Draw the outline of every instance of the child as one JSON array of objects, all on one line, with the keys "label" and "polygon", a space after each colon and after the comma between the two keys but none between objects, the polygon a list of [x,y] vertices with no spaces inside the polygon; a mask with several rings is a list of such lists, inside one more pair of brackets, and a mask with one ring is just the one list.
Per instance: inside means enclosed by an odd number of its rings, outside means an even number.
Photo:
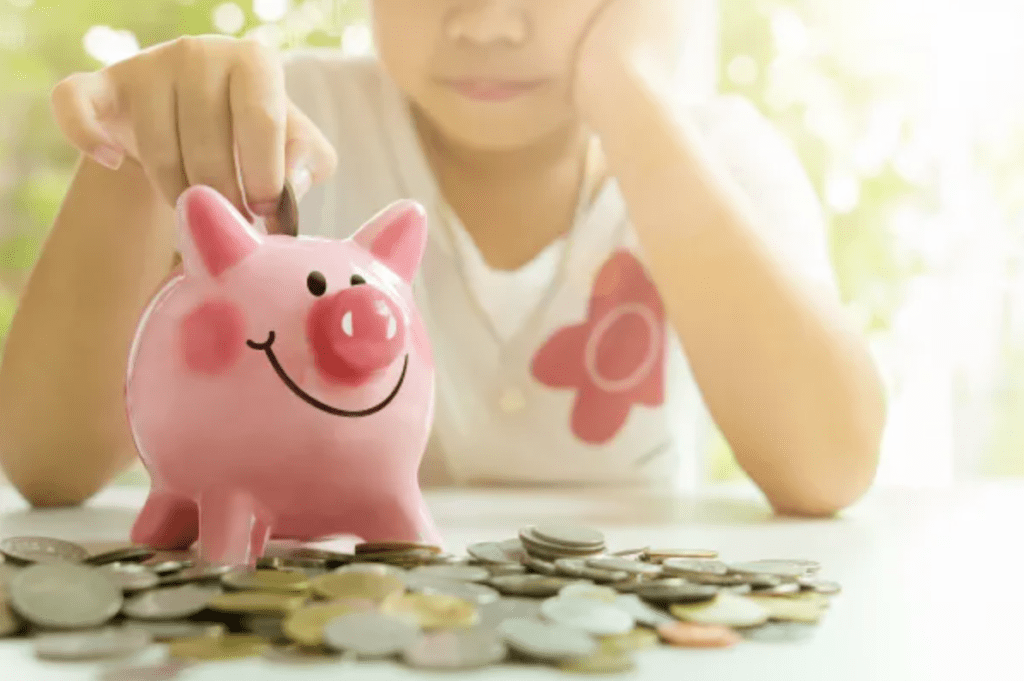
[{"label": "child", "polygon": [[207,36],[176,39],[95,73],[72,75],[53,90],[55,119],[84,156],[26,289],[8,339],[0,377],[0,454],[9,477],[31,503],[41,506],[74,504],[88,498],[135,458],[121,395],[127,352],[139,314],[166,275],[174,257],[174,201],[191,183],[212,185],[252,219],[272,215],[287,176],[301,196],[301,233],[343,238],[393,199],[414,197],[428,209],[430,234],[416,295],[432,338],[438,368],[435,425],[422,470],[423,484],[669,485],[685,462],[699,458],[699,419],[705,404],[744,468],[777,512],[826,516],[856,500],[873,480],[885,414],[882,386],[863,341],[842,317],[819,207],[794,155],[750,105],[725,98],[690,107],[676,102],[669,84],[682,30],[682,3],[671,0],[569,0],[512,3],[496,0],[373,0],[372,13],[378,60],[349,61],[329,50],[280,55],[249,41]]}]

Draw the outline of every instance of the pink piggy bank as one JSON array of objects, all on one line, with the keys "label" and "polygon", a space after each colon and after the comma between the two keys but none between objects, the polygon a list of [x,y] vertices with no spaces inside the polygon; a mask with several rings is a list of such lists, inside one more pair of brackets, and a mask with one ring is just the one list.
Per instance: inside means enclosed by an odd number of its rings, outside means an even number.
[{"label": "pink piggy bank", "polygon": [[346,240],[264,235],[253,229],[224,197],[209,187],[194,186],[181,195],[177,208],[182,269],[156,294],[140,320],[129,358],[126,386],[127,412],[137,449],[151,476],[151,492],[132,530],[132,540],[160,549],[186,549],[198,539],[200,557],[214,563],[253,564],[271,537],[307,540],[343,534],[353,534],[367,541],[390,540],[440,543],[419,487],[418,472],[433,417],[434,369],[429,340],[412,298],[410,282],[419,267],[426,243],[426,217],[419,205],[409,200],[392,204]]}]

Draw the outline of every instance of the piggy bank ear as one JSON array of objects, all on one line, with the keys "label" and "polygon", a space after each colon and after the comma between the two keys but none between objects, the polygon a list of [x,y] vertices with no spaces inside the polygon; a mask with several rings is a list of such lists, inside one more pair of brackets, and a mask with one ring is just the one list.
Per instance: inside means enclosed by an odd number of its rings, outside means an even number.
[{"label": "piggy bank ear", "polygon": [[187,189],[179,198],[177,205],[179,248],[186,273],[196,274],[205,273],[215,279],[258,248],[262,238],[248,223],[227,199],[211,187],[196,185]]},{"label": "piggy bank ear", "polygon": [[427,233],[425,210],[419,203],[411,200],[402,200],[392,204],[373,217],[353,235],[352,239],[406,281],[411,282],[419,266],[425,250]]}]

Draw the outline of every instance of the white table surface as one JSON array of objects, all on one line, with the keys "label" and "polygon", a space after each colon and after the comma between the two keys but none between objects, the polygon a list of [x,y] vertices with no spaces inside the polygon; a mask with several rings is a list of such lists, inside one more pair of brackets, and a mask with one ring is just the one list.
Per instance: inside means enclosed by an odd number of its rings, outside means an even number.
[{"label": "white table surface", "polygon": [[[523,525],[567,517],[603,529],[612,550],[652,545],[718,549],[725,560],[768,558],[811,558],[823,563],[822,575],[844,585],[812,640],[799,643],[743,643],[729,650],[655,649],[638,654],[636,670],[613,678],[662,680],[673,679],[863,681],[930,681],[934,679],[1024,679],[1024,483],[972,484],[945,490],[876,490],[837,520],[813,521],[775,518],[761,499],[743,488],[717,488],[698,498],[674,498],[637,492],[449,491],[427,495],[450,551],[461,553],[468,543],[509,538]],[[124,541],[146,490],[111,487],[80,509],[30,511],[11,488],[0,488],[0,537],[36,534],[82,541]],[[417,672],[389,662],[345,666],[287,666],[254,658],[196,666],[179,677],[185,681],[288,679],[437,679],[446,675]],[[0,681],[95,679],[101,663],[53,663],[37,660],[25,640],[0,640]],[[487,681],[571,678],[549,668],[507,665],[453,676]]]}]

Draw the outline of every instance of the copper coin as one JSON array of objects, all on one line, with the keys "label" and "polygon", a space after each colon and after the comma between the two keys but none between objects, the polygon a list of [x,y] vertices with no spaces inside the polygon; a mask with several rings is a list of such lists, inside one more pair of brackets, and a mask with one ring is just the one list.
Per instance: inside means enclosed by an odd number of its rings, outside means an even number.
[{"label": "copper coin", "polygon": [[718,625],[709,625],[678,622],[657,627],[658,634],[669,644],[682,647],[727,647],[735,645],[741,641],[741,636],[731,628]]}]

